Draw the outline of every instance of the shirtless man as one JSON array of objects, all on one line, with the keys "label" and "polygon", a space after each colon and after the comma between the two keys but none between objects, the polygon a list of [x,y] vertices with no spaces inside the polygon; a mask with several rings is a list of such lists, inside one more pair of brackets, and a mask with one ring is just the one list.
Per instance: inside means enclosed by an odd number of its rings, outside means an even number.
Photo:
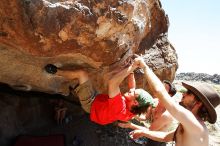
[{"label": "shirtless man", "polygon": [[135,130],[130,133],[131,137],[135,139],[141,137],[147,137],[156,141],[160,141],[164,142],[175,141],[176,146],[209,146],[208,132],[207,128],[204,122],[207,121],[212,124],[216,122],[217,116],[215,109],[220,103],[220,96],[213,88],[206,84],[193,85],[188,83],[183,83],[183,85],[188,91],[184,93],[180,105],[176,104],[174,100],[172,100],[170,96],[167,92],[162,83],[158,78],[144,62],[143,58],[139,57],[139,67],[144,70],[144,75],[149,85],[151,85],[154,95],[162,102],[165,107],[178,122],[180,123],[178,127],[175,131],[165,132],[151,131],[145,128],[139,130]]},{"label": "shirtless man", "polygon": [[[158,104],[155,109],[154,108],[152,112],[153,116],[153,122],[157,120],[157,119],[161,117],[166,110],[166,109],[162,103],[161,104],[160,100],[158,100]],[[173,98],[173,97],[176,93],[176,89],[174,85],[169,81],[168,80],[164,80],[163,83],[165,87],[165,88],[169,95]]]}]

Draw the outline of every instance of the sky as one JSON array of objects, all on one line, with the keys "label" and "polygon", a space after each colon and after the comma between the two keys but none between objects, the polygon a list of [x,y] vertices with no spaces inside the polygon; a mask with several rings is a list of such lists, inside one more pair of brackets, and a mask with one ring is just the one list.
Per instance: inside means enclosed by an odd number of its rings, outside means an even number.
[{"label": "sky", "polygon": [[162,6],[169,18],[169,23],[170,23],[168,31],[168,38],[171,43],[177,51],[179,67],[176,73],[185,72],[207,73],[211,75],[216,74],[220,74],[220,0],[161,0]]}]

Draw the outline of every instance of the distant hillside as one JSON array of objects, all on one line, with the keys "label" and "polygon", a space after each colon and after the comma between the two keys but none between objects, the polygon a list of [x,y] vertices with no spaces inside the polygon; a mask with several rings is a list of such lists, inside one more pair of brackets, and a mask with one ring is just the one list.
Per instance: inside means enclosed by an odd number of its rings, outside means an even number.
[{"label": "distant hillside", "polygon": [[188,73],[181,73],[177,74],[175,80],[179,80],[194,81],[201,81],[213,83],[218,84],[220,84],[220,75],[217,74],[211,75],[204,73],[198,73],[190,72]]}]

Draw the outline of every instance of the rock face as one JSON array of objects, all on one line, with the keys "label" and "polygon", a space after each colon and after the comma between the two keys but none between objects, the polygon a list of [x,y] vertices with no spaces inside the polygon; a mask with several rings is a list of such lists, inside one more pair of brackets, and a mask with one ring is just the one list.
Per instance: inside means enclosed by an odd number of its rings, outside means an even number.
[{"label": "rock face", "polygon": [[[57,95],[45,94],[46,93],[68,95],[70,91],[69,87],[77,84],[77,81],[71,81],[56,75],[48,74],[43,68],[48,64],[53,64],[58,67],[75,69],[82,68],[88,71],[95,87],[101,92],[106,92],[106,83],[109,77],[109,71],[120,68],[128,57],[134,54],[142,54],[146,62],[158,76],[161,80],[166,79],[173,80],[178,66],[177,59],[177,55],[174,49],[167,39],[167,34],[169,22],[162,8],[159,0],[74,0],[1,0],[0,7],[0,82],[19,90],[45,92],[44,94],[36,95],[31,92],[25,92],[10,90],[4,93],[5,89],[0,86],[0,120],[0,145],[11,145],[10,143],[18,134],[34,134],[30,131],[45,132],[41,127],[47,127],[53,120],[53,107],[51,107],[49,99]],[[135,73],[138,87],[148,88],[140,72]],[[126,82],[121,86],[124,91],[127,87]],[[70,138],[69,145],[73,144]],[[78,113],[75,109],[73,113]],[[75,131],[68,128],[69,131]],[[82,131],[81,127],[78,131]],[[74,107],[69,108],[74,110]]]},{"label": "rock face", "polygon": [[[157,74],[162,79],[166,79],[173,80],[178,66],[176,53],[174,49],[167,39],[168,19],[162,8],[159,0],[132,0],[128,1],[122,0],[110,0],[106,1],[92,0],[81,0],[79,1],[71,0],[1,0],[0,6],[0,82],[5,83],[16,89],[28,91],[32,90],[50,93],[58,93],[64,95],[70,94],[69,86],[76,83],[55,75],[50,75],[44,71],[44,66],[48,64],[53,64],[58,67],[75,68],[83,68],[89,71],[92,80],[100,92],[107,90],[105,84],[108,79],[107,73],[113,69],[120,67],[128,57],[135,53],[140,55],[143,54],[147,63]],[[137,74],[138,83],[140,86],[144,85],[142,80]]]}]

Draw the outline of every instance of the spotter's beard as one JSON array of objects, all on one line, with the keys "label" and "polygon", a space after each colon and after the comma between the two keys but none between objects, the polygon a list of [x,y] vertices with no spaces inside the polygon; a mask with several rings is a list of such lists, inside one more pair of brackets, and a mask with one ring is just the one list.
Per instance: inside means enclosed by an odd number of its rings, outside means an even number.
[{"label": "spotter's beard", "polygon": [[183,102],[182,100],[180,103],[179,101],[179,105],[183,106],[185,109],[186,107]]},{"label": "spotter's beard", "polygon": [[180,103],[179,101],[179,105],[180,105],[189,110],[190,110],[194,107],[193,106],[187,105],[184,104],[182,100]]}]

